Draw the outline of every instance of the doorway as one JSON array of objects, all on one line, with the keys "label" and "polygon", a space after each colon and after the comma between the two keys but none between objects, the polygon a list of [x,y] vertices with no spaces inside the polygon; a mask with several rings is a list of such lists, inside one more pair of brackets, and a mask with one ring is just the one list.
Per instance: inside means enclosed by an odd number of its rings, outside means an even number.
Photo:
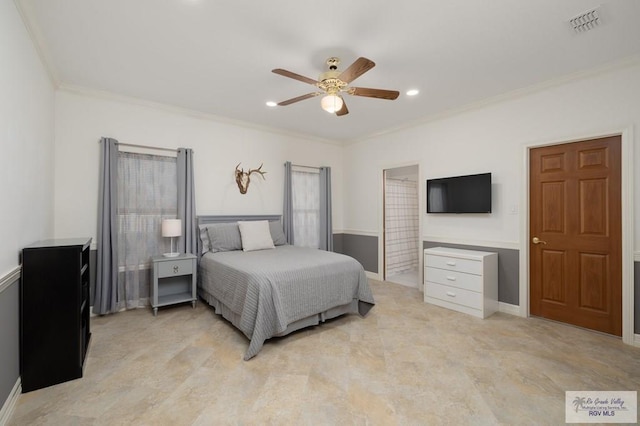
[{"label": "doorway", "polygon": [[384,280],[404,285],[418,288],[420,280],[419,267],[420,244],[419,231],[419,203],[418,182],[419,172],[418,165],[386,169],[383,172],[384,187],[383,196],[383,268]]},{"label": "doorway", "polygon": [[530,314],[620,336],[622,335],[622,247],[621,136],[601,138],[531,149],[530,153],[529,178],[530,237],[529,248],[530,280]]}]

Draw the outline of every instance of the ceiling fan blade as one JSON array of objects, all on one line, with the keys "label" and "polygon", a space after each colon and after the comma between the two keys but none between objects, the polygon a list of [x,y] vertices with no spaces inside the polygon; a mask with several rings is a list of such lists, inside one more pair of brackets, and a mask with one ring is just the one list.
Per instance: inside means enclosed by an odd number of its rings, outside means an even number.
[{"label": "ceiling fan blade", "polygon": [[335,112],[336,116],[341,116],[345,115],[349,113],[346,103],[343,98],[343,104],[340,110],[339,110]]},{"label": "ceiling fan blade", "polygon": [[317,96],[317,95],[321,93],[315,92],[311,92],[313,93],[310,93],[293,98],[283,101],[278,103],[279,106],[284,106],[288,105],[304,100]]},{"label": "ceiling fan blade", "polygon": [[360,57],[337,77],[339,79],[348,84],[375,66],[374,62],[364,57]]},{"label": "ceiling fan blade", "polygon": [[312,79],[292,72],[282,69],[273,69],[272,72],[280,75],[294,79],[300,81],[313,85],[315,85],[318,83],[317,80]]},{"label": "ceiling fan blade", "polygon": [[366,88],[354,87],[348,92],[351,94],[357,96],[371,97],[375,98],[391,100],[395,100],[399,96],[399,92],[397,91],[378,89]]}]

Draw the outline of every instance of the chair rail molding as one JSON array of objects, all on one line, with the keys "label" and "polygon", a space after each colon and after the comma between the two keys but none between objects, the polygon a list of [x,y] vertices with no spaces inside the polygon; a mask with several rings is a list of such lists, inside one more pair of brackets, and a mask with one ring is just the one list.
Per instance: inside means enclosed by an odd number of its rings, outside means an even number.
[{"label": "chair rail molding", "polygon": [[0,293],[10,286],[13,283],[20,278],[21,270],[21,266],[17,266],[6,274],[0,278]]},{"label": "chair rail molding", "polygon": [[378,237],[379,235],[377,231],[358,230],[352,229],[345,229],[341,230],[338,230],[334,231],[334,234],[345,234],[354,235],[367,236]]},{"label": "chair rail molding", "polygon": [[472,239],[458,238],[444,237],[432,235],[423,235],[422,238],[423,242],[428,241],[428,242],[443,243],[482,247],[493,248],[520,250],[520,242],[500,241],[476,240]]}]

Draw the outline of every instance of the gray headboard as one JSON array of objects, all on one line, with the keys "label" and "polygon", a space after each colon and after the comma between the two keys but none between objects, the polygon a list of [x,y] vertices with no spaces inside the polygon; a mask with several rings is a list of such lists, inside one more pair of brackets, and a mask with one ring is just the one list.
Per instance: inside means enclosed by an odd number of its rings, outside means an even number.
[{"label": "gray headboard", "polygon": [[241,221],[255,221],[260,220],[277,221],[281,221],[281,215],[203,215],[197,217],[197,222],[198,226],[207,224],[220,223],[234,222]]},{"label": "gray headboard", "polygon": [[241,221],[256,221],[260,220],[277,221],[281,221],[281,215],[203,215],[197,217],[198,233],[197,243],[198,255],[198,262],[202,251],[202,243],[200,239],[200,227],[203,225],[219,223],[225,223]]}]

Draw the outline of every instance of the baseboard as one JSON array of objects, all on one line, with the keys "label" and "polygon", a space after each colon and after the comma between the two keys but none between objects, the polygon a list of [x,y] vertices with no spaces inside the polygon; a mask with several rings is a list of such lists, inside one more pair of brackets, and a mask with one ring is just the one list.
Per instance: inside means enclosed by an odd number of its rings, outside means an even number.
[{"label": "baseboard", "polygon": [[634,334],[634,338],[632,344],[633,346],[640,347],[640,334]]},{"label": "baseboard", "polygon": [[504,313],[517,316],[522,316],[520,310],[520,306],[506,303],[504,302],[499,302],[499,304],[498,311]]},{"label": "baseboard", "polygon": [[387,278],[386,282],[391,283],[418,290],[420,290],[420,289],[417,284],[412,284],[400,282],[396,282],[391,279]]},{"label": "baseboard", "polygon": [[21,388],[21,380],[22,379],[18,378],[14,386],[7,399],[0,410],[0,426],[5,426],[9,421],[13,413],[15,406],[20,395],[22,391]]},{"label": "baseboard", "polygon": [[378,273],[371,272],[369,271],[365,271],[366,275],[368,278],[380,281],[382,281],[382,280]]}]

